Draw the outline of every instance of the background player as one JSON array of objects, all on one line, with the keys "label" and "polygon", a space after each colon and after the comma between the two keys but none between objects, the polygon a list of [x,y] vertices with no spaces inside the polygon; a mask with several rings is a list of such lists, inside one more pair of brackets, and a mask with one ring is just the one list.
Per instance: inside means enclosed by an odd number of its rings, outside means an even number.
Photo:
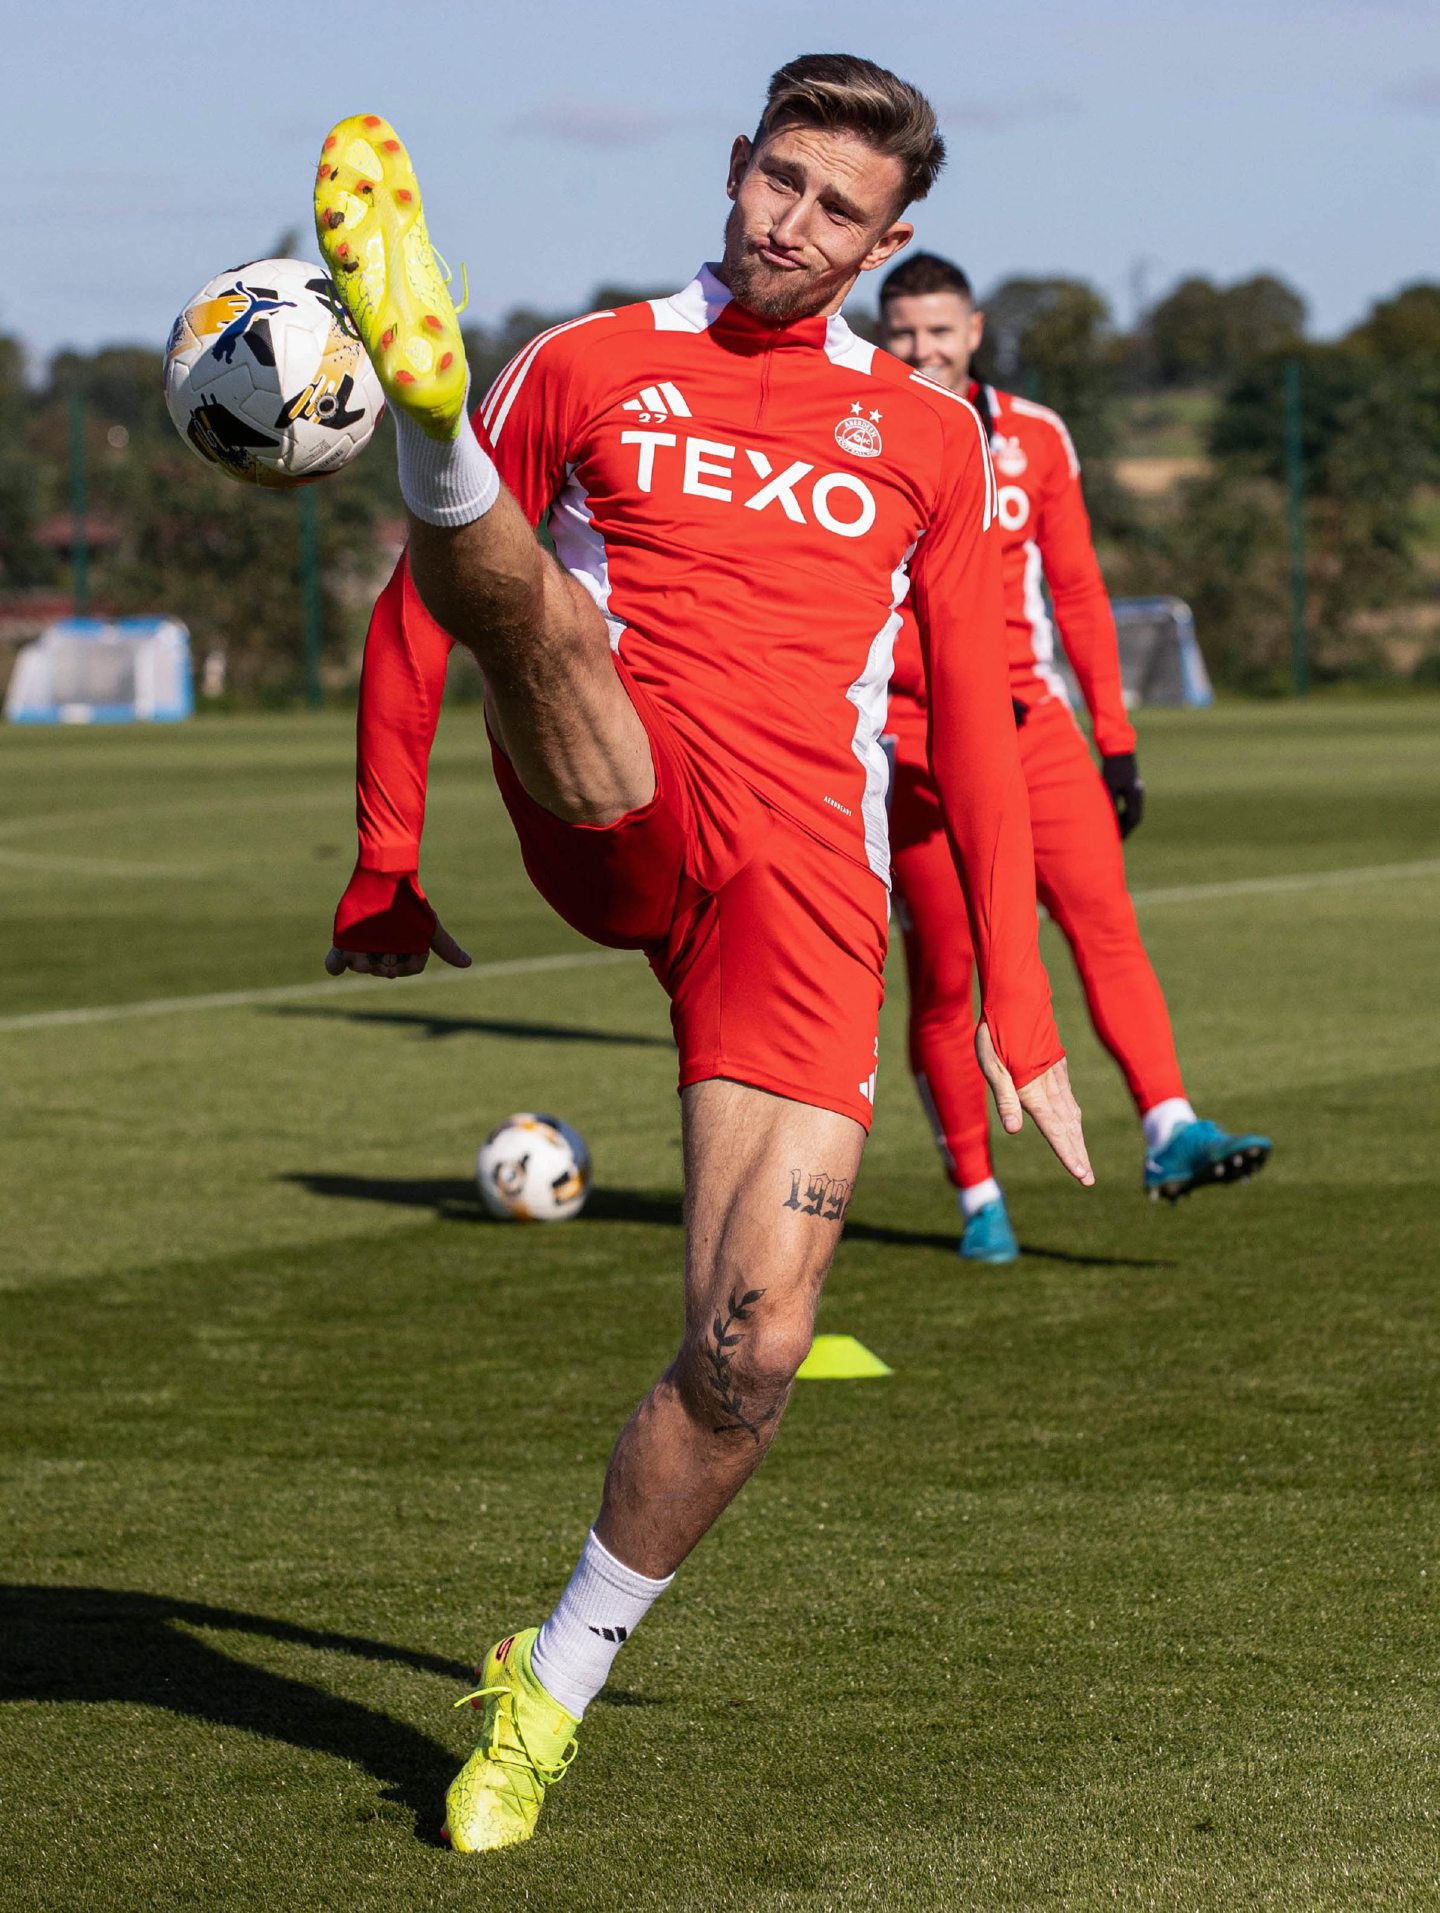
[{"label": "background player", "polygon": [[[1142,820],[1144,791],[1135,756],[1135,733],[1124,708],[1116,632],[1084,505],[1075,450],[1061,418],[1043,406],[970,379],[985,322],[963,270],[934,254],[916,253],[889,271],[881,287],[882,337],[890,352],[952,391],[967,393],[984,420],[997,476],[1011,693],[1030,805],[1039,895],[1071,946],[1096,1031],[1124,1074],[1145,1132],[1144,1188],[1173,1200],[1200,1186],[1245,1178],[1265,1164],[1272,1144],[1258,1134],[1231,1135],[1197,1116],[1186,1095],[1166,1004],[1141,939],[1126,886],[1121,841]],[[909,621],[897,647],[888,723],[895,751],[891,820],[894,881],[910,976],[910,1061],[965,1218],[960,1254],[985,1261],[1009,1261],[1019,1252],[991,1159],[984,1081],[964,1029],[972,991],[973,959],[966,909],[937,804],[927,753],[927,697],[918,635]],[[1054,662],[1054,636],[1041,587],[1048,586],[1064,645],[1089,711],[1102,766],[1098,777]]]},{"label": "background player", "polygon": [[[684,1335],[678,1354],[616,1442],[595,1527],[555,1612],[492,1650],[481,1675],[482,1741],[446,1797],[456,1847],[487,1848],[525,1840],[617,1650],[766,1452],[811,1339],[814,1311],[869,1126],[888,904],[882,719],[900,599],[912,591],[944,743],[932,753],[938,801],[978,902],[984,1050],[1006,1127],[1019,1128],[1022,1101],[1077,1178],[1092,1181],[1036,946],[1033,849],[1006,685],[993,471],[971,406],[853,336],[838,311],[858,273],[884,264],[912,234],[902,210],[928,189],[944,154],[928,102],[889,73],[848,56],[805,56],[775,75],[756,135],[733,143],[723,259],[675,297],[585,316],[540,336],[504,371],[468,428],[463,341],[426,237],[414,173],[395,133],[374,114],[342,122],[324,144],[315,193],[321,249],[393,405],[410,555],[378,603],[367,642],[359,721],[361,861],[340,907],[329,966],[393,975],[419,969],[429,948],[462,962],[417,885],[426,771],[453,633],[483,668],[497,779],[535,884],[570,923],[600,942],[642,948],[671,997],[681,1070],[687,1232]],[[561,564],[541,551],[532,528],[547,513]]]}]

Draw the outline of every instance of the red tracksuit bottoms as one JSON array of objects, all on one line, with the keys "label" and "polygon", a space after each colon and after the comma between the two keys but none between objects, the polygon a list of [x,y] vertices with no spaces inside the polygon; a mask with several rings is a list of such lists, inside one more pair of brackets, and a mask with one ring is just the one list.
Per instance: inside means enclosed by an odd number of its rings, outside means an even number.
[{"label": "red tracksuit bottoms", "polygon": [[[1032,706],[1018,736],[1029,797],[1039,899],[1068,941],[1079,971],[1095,1031],[1122,1071],[1139,1112],[1185,1092],[1165,999],[1142,942],[1126,883],[1120,836],[1113,808],[1074,717],[1057,698]],[[910,989],[909,1058],[953,1182],[964,1188],[992,1175],[988,1129],[988,1092],[974,1054],[973,953],[963,896],[927,764],[909,737],[901,737],[896,755],[891,814],[892,865],[897,911],[904,935]]]}]

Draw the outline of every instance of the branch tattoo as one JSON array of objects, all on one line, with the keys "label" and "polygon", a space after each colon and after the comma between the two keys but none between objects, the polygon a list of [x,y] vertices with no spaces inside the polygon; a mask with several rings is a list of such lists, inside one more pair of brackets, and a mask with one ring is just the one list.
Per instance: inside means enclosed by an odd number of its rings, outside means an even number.
[{"label": "branch tattoo", "polygon": [[782,1204],[783,1208],[808,1216],[839,1223],[843,1220],[854,1186],[853,1181],[819,1172],[804,1173],[793,1168],[790,1172],[791,1186],[789,1196]]},{"label": "branch tattoo", "polygon": [[747,1431],[758,1446],[763,1428],[778,1417],[782,1404],[779,1400],[758,1416],[746,1413],[746,1404],[733,1375],[733,1350],[744,1338],[738,1325],[749,1323],[755,1306],[766,1292],[762,1287],[741,1292],[738,1288],[731,1291],[725,1314],[716,1313],[712,1322],[711,1340],[705,1351],[706,1376],[724,1418],[713,1425],[715,1433]]}]

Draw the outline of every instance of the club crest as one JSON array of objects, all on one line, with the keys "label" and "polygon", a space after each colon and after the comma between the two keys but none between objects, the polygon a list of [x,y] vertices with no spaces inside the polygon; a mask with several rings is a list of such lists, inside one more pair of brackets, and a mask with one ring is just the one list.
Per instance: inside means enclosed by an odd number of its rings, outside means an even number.
[{"label": "club crest", "polygon": [[854,456],[867,459],[880,456],[883,449],[883,441],[878,426],[882,415],[877,409],[866,413],[860,402],[856,401],[851,407],[848,415],[841,419],[835,428],[835,439],[841,449]]},{"label": "club crest", "polygon": [[1018,437],[1008,437],[998,433],[992,435],[991,448],[994,465],[999,472],[1008,477],[1018,477],[1027,470],[1028,460]]}]

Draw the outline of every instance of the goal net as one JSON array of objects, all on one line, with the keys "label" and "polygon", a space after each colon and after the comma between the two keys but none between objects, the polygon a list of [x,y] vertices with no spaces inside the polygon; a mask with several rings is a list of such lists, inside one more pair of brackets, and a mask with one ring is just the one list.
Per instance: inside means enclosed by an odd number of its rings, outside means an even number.
[{"label": "goal net", "polygon": [[193,697],[189,637],[186,627],[174,619],[146,616],[108,620],[75,618],[52,624],[17,656],[6,694],[4,715],[15,723],[78,723],[181,720],[193,714]]},{"label": "goal net", "polygon": [[[1214,693],[1196,636],[1193,616],[1187,603],[1175,597],[1113,599],[1124,699],[1127,708],[1157,705],[1203,707],[1213,703]],[[1057,631],[1055,661],[1076,709],[1083,712],[1083,700]]]},{"label": "goal net", "polygon": [[1127,703],[1134,706],[1155,705],[1204,706],[1213,702],[1213,691],[1195,632],[1194,618],[1188,605],[1176,597],[1117,599],[1112,606],[1116,621],[1123,687]]}]

